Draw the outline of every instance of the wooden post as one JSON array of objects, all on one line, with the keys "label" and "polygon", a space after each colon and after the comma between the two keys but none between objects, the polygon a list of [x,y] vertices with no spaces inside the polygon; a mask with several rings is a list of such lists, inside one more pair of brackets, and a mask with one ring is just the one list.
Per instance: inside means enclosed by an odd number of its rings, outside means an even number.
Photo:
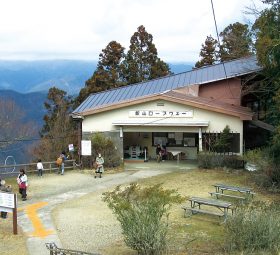
[{"label": "wooden post", "polygon": [[16,235],[18,234],[17,225],[17,196],[18,195],[14,194],[14,201],[13,216],[13,234]]},{"label": "wooden post", "polygon": [[82,158],[81,153],[81,148],[82,132],[82,121],[80,121],[82,120],[78,121],[78,132],[77,130],[78,134],[78,151],[79,165],[81,165]]}]

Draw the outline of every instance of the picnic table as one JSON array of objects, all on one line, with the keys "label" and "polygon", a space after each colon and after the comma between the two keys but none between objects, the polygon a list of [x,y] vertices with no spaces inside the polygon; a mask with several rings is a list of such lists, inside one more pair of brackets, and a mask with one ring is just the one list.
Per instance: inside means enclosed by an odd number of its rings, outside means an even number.
[{"label": "picnic table", "polygon": [[[214,215],[221,217],[223,217],[225,221],[227,219],[228,211],[230,208],[232,204],[229,202],[219,200],[215,199],[211,199],[198,197],[191,197],[189,200],[191,204],[191,207],[184,206],[181,208],[185,210],[185,214],[183,215],[186,215],[186,212],[189,211],[193,214],[200,213]],[[214,211],[201,209],[201,207],[202,205],[210,207],[214,207],[219,210]]]},{"label": "picnic table", "polygon": [[168,150],[167,152],[171,153],[173,157],[177,156],[177,163],[179,163],[180,159],[180,154],[183,152],[179,150],[175,150],[169,149]]},{"label": "picnic table", "polygon": [[[245,187],[234,186],[230,185],[222,184],[214,184],[213,186],[215,187],[216,191],[217,192],[209,192],[210,196],[214,195],[218,198],[220,197],[218,196],[223,196],[228,197],[240,199],[244,200],[255,194],[251,188]],[[245,196],[234,195],[232,194],[224,193],[224,191],[228,191],[240,193],[247,195]]]}]

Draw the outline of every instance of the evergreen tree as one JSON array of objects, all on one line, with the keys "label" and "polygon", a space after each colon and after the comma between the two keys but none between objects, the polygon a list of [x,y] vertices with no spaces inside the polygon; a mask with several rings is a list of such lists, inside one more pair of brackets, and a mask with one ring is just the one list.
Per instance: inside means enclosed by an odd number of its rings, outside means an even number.
[{"label": "evergreen tree", "polygon": [[170,74],[170,70],[169,66],[158,57],[157,50],[153,42],[153,36],[146,31],[144,26],[142,24],[133,35],[130,41],[130,47],[123,64],[123,71],[127,84],[131,84],[148,80],[164,76]]},{"label": "evergreen tree", "polygon": [[124,58],[124,48],[119,43],[115,41],[111,41],[102,51],[99,56],[99,61],[97,65],[97,68],[93,74],[91,78],[86,81],[86,86],[80,91],[79,95],[76,100],[76,105],[79,105],[90,93],[94,93],[102,91],[121,86],[125,84],[123,81],[122,66],[121,64]]},{"label": "evergreen tree", "polygon": [[68,148],[68,144],[77,144],[77,136],[75,132],[74,124],[70,116],[72,109],[72,101],[71,97],[67,96],[66,92],[55,87],[50,88],[48,93],[47,100],[44,104],[47,111],[47,113],[44,117],[44,125],[41,131],[41,136],[42,138],[38,145],[33,150],[34,155],[43,160],[47,160],[52,161],[56,159],[57,155],[64,151]]},{"label": "evergreen tree", "polygon": [[279,70],[280,62],[280,44],[279,46],[280,40],[280,1],[270,0],[262,1],[270,6],[263,10],[260,15],[256,20],[253,26],[253,30],[255,33],[256,39],[255,48],[256,46],[257,55],[259,62],[267,69],[275,75],[277,75]]},{"label": "evergreen tree", "polygon": [[225,129],[224,127],[222,134],[221,132],[217,140],[215,141],[214,148],[215,151],[220,153],[224,153],[229,152],[231,148],[230,148],[232,136],[231,131],[228,125],[226,125]]},{"label": "evergreen tree", "polygon": [[258,62],[264,67],[263,74],[266,79],[261,83],[260,89],[266,99],[272,101],[269,108],[269,115],[267,119],[271,124],[276,126],[280,124],[280,118],[279,107],[280,103],[279,99],[280,91],[280,73],[279,75],[280,62],[280,5],[279,1],[266,0],[264,3],[268,4],[268,8],[264,9],[256,20],[253,26],[253,30],[255,34],[256,40],[255,47],[256,47]]},{"label": "evergreen tree", "polygon": [[252,55],[252,50],[253,46],[252,39],[252,35],[247,24],[244,24],[237,22],[233,24],[231,24],[224,29],[220,34],[221,39],[222,42],[220,48],[220,57],[221,61],[226,61],[239,58],[246,57]]},{"label": "evergreen tree", "polygon": [[207,37],[204,44],[202,44],[202,49],[201,47],[200,55],[201,59],[197,62],[196,61],[195,67],[198,68],[203,66],[212,65],[216,63],[218,59],[217,60],[218,53],[217,49],[218,45],[218,42],[210,35],[211,36],[207,36]]}]

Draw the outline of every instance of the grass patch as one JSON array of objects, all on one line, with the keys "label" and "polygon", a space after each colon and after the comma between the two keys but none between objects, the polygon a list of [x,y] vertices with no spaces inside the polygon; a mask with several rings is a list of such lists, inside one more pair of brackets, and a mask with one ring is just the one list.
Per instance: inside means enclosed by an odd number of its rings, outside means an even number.
[{"label": "grass patch", "polygon": [[[224,249],[225,245],[225,232],[224,225],[221,225],[218,217],[199,214],[188,218],[183,218],[183,209],[179,206],[173,206],[170,213],[170,219],[172,226],[170,233],[170,245],[174,253],[175,252],[188,252],[191,254],[226,254]],[[248,186],[254,188],[257,193],[257,199],[272,201],[276,198],[267,194],[262,195],[260,190],[255,187],[249,172],[239,171],[209,170],[202,169],[185,172],[179,171],[164,175],[154,177],[139,181],[143,185],[153,185],[158,183],[162,183],[163,187],[176,189],[182,195],[188,197],[194,196],[211,198],[208,192],[216,190],[214,189],[213,184],[218,183],[222,183],[239,186]],[[187,200],[186,204],[190,204]],[[229,200],[228,198],[224,200]]]}]

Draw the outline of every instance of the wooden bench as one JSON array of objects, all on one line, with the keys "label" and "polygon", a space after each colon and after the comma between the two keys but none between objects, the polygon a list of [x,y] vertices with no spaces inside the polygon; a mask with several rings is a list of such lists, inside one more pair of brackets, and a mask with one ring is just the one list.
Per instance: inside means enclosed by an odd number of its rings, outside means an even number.
[{"label": "wooden bench", "polygon": [[215,195],[218,199],[220,195],[221,196],[233,198],[244,200],[246,200],[246,197],[239,196],[228,194],[221,193],[217,192],[210,192],[208,193],[212,196]]},{"label": "wooden bench", "polygon": [[252,190],[251,188],[245,187],[241,187],[229,185],[221,184],[216,184],[212,185],[216,188],[216,193],[224,193],[224,191],[230,191],[242,193],[246,194],[246,197],[252,196],[252,199],[255,194]]},{"label": "wooden bench", "polygon": [[220,212],[216,212],[212,211],[204,210],[196,208],[186,207],[188,206],[182,206],[182,209],[184,209],[184,216],[186,216],[186,212],[189,211],[193,214],[198,213],[200,213],[212,215],[221,217],[225,217],[224,213]]}]

